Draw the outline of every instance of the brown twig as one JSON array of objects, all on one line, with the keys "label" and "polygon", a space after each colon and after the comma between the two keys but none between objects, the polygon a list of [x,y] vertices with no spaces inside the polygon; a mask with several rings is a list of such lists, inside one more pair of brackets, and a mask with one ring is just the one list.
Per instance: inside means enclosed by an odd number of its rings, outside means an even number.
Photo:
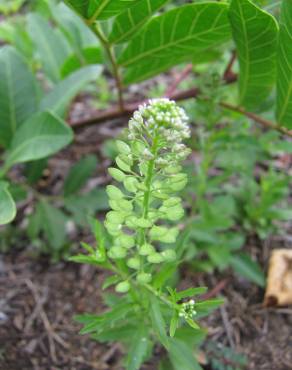
[{"label": "brown twig", "polygon": [[216,297],[221,291],[225,288],[229,281],[228,279],[223,279],[225,280],[222,280],[212,289],[203,295],[202,294],[202,299],[204,300],[208,300],[208,299]]},{"label": "brown twig", "polygon": [[279,126],[273,122],[265,119],[251,112],[249,112],[240,107],[231,105],[231,104],[225,102],[221,102],[220,105],[221,106],[226,109],[234,111],[246,116],[247,117],[262,125],[264,127],[269,129],[273,129],[278,131],[285,135],[292,137],[292,130],[289,130],[284,127],[280,126]]},{"label": "brown twig", "polygon": [[233,66],[236,59],[236,52],[234,51],[232,51],[231,57],[229,62],[227,66],[223,75],[223,79],[226,80],[227,80],[235,76],[236,76],[232,71]]},{"label": "brown twig", "polygon": [[165,94],[166,97],[172,96],[175,92],[177,89],[177,88],[182,81],[186,79],[187,76],[191,73],[193,66],[192,64],[188,64],[179,75],[175,78],[173,82],[166,91]]},{"label": "brown twig", "polygon": [[57,361],[56,349],[55,345],[55,341],[64,347],[67,348],[69,347],[67,343],[57,334],[54,331],[46,313],[44,310],[42,301],[33,282],[29,279],[25,279],[25,283],[30,290],[33,296],[39,312],[39,315],[42,321],[48,337],[50,354],[53,362],[56,363]]}]

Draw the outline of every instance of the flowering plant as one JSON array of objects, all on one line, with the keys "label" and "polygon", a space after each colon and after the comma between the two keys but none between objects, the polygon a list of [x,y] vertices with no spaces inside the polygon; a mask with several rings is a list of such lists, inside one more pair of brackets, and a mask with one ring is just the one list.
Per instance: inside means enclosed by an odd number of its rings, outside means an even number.
[{"label": "flowering plant", "polygon": [[[115,284],[115,291],[123,295],[106,298],[111,310],[99,315],[81,315],[76,318],[85,325],[81,333],[91,333],[93,338],[100,341],[121,340],[129,351],[125,362],[127,370],[139,369],[142,363],[150,357],[154,343],[160,342],[168,351],[171,365],[168,369],[198,369],[192,354],[194,342],[204,337],[204,332],[194,320],[219,304],[219,300],[199,302],[189,298],[206,292],[206,288],[191,288],[179,292],[172,287],[175,283],[175,276],[180,262],[177,256],[179,229],[177,222],[184,214],[182,199],[175,194],[184,188],[187,183],[187,176],[182,170],[181,162],[189,155],[190,151],[182,141],[190,137],[190,130],[184,110],[168,99],[151,100],[147,105],[140,106],[131,119],[126,134],[128,142],[117,140],[117,147],[119,154],[116,159],[117,167],[110,168],[109,172],[116,181],[123,184],[122,190],[116,185],[107,185],[107,192],[111,209],[106,216],[105,229],[95,220],[94,225],[98,248],[83,244],[90,254],[74,256],[71,260],[99,265],[114,272],[104,283],[104,289]],[[184,323],[196,330],[191,335]]]}]

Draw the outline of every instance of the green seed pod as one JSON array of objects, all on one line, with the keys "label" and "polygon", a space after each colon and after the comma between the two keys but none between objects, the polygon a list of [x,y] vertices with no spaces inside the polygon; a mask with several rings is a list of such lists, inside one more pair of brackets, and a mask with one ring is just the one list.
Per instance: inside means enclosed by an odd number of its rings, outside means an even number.
[{"label": "green seed pod", "polygon": [[116,181],[121,182],[125,179],[126,175],[121,171],[118,169],[112,167],[108,169],[109,174],[113,177]]},{"label": "green seed pod", "polygon": [[137,227],[146,228],[148,228],[152,226],[152,222],[150,220],[142,218],[136,218],[136,220],[134,222]]},{"label": "green seed pod", "polygon": [[178,235],[179,231],[176,227],[175,227],[168,229],[168,232],[164,235],[159,238],[160,241],[164,243],[173,243],[175,242]]},{"label": "green seed pod", "polygon": [[[164,209],[165,214],[167,219],[172,221],[176,221],[182,218],[184,214],[184,211],[182,207],[180,206],[176,206],[172,207]],[[160,210],[162,210],[161,208]]]},{"label": "green seed pod", "polygon": [[166,207],[171,207],[175,206],[179,204],[181,204],[181,198],[177,197],[172,197],[164,201],[163,202],[163,206]]},{"label": "green seed pod", "polygon": [[137,270],[139,269],[141,264],[140,263],[140,259],[136,257],[132,257],[127,260],[127,266],[133,269]]},{"label": "green seed pod", "polygon": [[108,252],[108,256],[113,259],[120,259],[125,258],[127,254],[127,250],[125,248],[118,246],[113,246],[115,247],[111,247]]},{"label": "green seed pod", "polygon": [[129,291],[130,287],[130,285],[128,281],[124,281],[117,284],[115,288],[116,292],[121,293],[125,293]]},{"label": "green seed pod", "polygon": [[144,143],[140,141],[137,140],[133,142],[131,146],[132,148],[133,154],[137,156],[140,156],[142,154],[146,147]]},{"label": "green seed pod", "polygon": [[106,191],[110,199],[117,200],[122,199],[124,196],[120,189],[113,185],[109,185],[106,187]]},{"label": "green seed pod", "polygon": [[179,173],[182,169],[183,168],[179,165],[172,165],[168,166],[164,168],[164,172],[167,174],[175,174]]},{"label": "green seed pod", "polygon": [[120,153],[123,154],[127,155],[131,153],[131,148],[124,142],[120,140],[117,140],[116,143],[117,148]]},{"label": "green seed pod", "polygon": [[146,243],[142,245],[139,249],[139,254],[143,256],[145,256],[155,253],[155,247],[148,243]]},{"label": "green seed pod", "polygon": [[167,234],[168,230],[166,227],[158,226],[154,225],[151,229],[150,231],[150,235],[151,239],[156,240],[160,240],[160,238]]},{"label": "green seed pod", "polygon": [[187,175],[184,173],[180,173],[173,176],[167,181],[168,185],[169,188],[173,191],[179,191],[183,189],[186,186],[187,182]]},{"label": "green seed pod", "polygon": [[115,236],[119,235],[121,232],[122,226],[121,224],[111,223],[110,222],[106,220],[104,223],[104,225],[109,233],[110,235]]},{"label": "green seed pod", "polygon": [[157,252],[152,254],[147,257],[147,261],[150,263],[156,264],[160,263],[164,260],[163,256],[159,253],[158,254]]},{"label": "green seed pod", "polygon": [[134,237],[130,235],[123,234],[119,236],[115,242],[118,245],[125,248],[131,248],[135,246],[135,239]]},{"label": "green seed pod", "polygon": [[125,178],[123,182],[125,189],[130,192],[135,193],[137,190],[139,183],[139,182],[136,178],[132,176],[129,176]]},{"label": "green seed pod", "polygon": [[176,252],[174,250],[170,249],[165,249],[167,250],[164,250],[161,254],[164,260],[168,262],[171,262],[176,260]]},{"label": "green seed pod", "polygon": [[150,283],[152,279],[152,275],[149,273],[140,273],[139,275],[138,273],[136,280],[137,278],[137,281],[141,284],[145,284]]},{"label": "green seed pod", "polygon": [[116,159],[116,163],[120,169],[126,172],[131,172],[131,164],[127,163],[129,161],[125,161],[125,158],[120,155]]},{"label": "green seed pod", "polygon": [[122,224],[124,222],[125,216],[124,214],[118,211],[111,211],[106,214],[106,219],[109,223],[116,224]]},{"label": "green seed pod", "polygon": [[133,210],[133,207],[132,202],[128,201],[124,199],[119,199],[117,200],[110,200],[109,203],[110,206],[113,210],[118,211],[122,211],[127,214]]}]

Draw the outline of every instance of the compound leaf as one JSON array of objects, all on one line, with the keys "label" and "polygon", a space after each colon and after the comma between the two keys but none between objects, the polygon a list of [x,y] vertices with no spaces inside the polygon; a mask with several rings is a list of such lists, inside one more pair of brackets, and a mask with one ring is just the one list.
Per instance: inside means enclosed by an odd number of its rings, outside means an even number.
[{"label": "compound leaf", "polygon": [[267,98],[271,91],[275,82],[276,74],[276,53],[278,30],[277,23],[273,16],[258,7],[248,0],[232,0],[230,5],[229,16],[232,28],[233,37],[236,45],[240,68],[239,81],[239,93],[240,103],[250,109],[257,107],[263,101]]},{"label": "compound leaf", "polygon": [[222,3],[209,3],[188,4],[171,10],[160,16],[154,17],[142,30],[137,36],[132,39],[118,60],[119,64],[125,67],[129,68],[124,79],[125,83],[136,82],[150,77],[174,65],[192,58],[194,54],[218,45],[226,41],[230,38],[230,32],[229,23],[227,15],[227,5]]},{"label": "compound leaf", "polygon": [[277,60],[278,73],[277,74],[277,106],[276,111],[277,121],[282,125],[290,129],[292,128],[292,30],[292,2],[289,0],[283,0],[282,4],[280,20],[280,26],[278,47]]},{"label": "compound leaf", "polygon": [[166,3],[170,0],[141,0],[136,2],[137,3],[117,16],[114,22],[113,26],[112,31],[109,37],[109,41],[116,44],[125,42],[130,40],[135,33],[141,28],[154,13]]}]

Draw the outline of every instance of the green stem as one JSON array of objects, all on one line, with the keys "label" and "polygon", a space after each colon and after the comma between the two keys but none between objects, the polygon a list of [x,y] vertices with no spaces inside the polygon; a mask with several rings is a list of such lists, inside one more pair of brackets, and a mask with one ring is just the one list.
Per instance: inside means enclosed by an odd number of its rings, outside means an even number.
[{"label": "green stem", "polygon": [[123,88],[118,66],[115,57],[113,49],[106,38],[102,32],[99,28],[97,24],[88,23],[88,24],[91,29],[99,39],[103,45],[111,63],[112,67],[113,76],[114,76],[118,93],[119,107],[121,112],[125,111],[125,107],[123,97],[123,91],[122,93]]}]

